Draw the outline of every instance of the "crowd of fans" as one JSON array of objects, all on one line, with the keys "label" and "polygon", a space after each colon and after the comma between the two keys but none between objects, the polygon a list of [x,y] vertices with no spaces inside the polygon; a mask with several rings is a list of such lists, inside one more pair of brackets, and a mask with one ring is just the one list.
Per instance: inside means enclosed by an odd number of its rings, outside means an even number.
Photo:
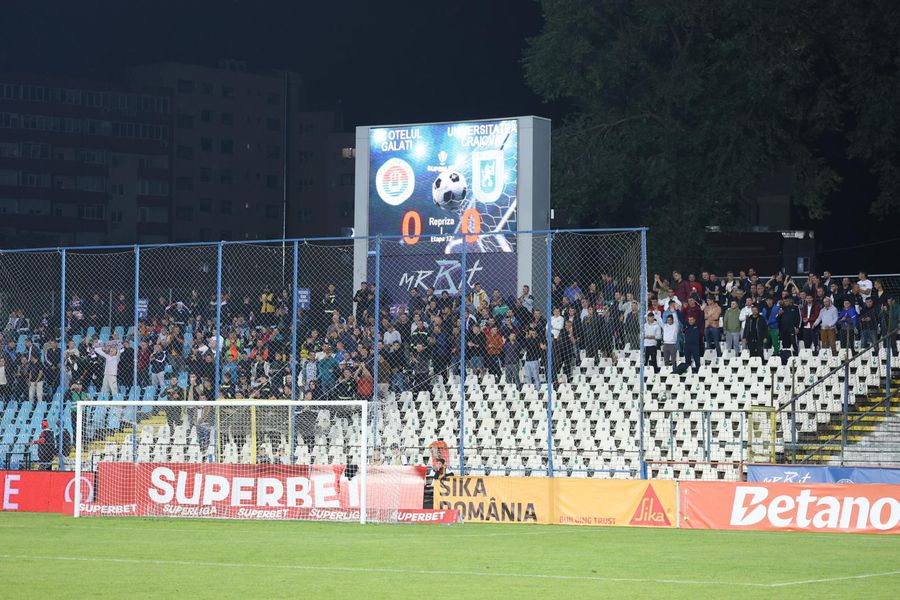
[{"label": "crowd of fans", "polygon": [[[643,310],[639,283],[630,277],[619,280],[607,273],[586,284],[554,276],[550,293],[551,314],[546,316],[527,285],[514,296],[474,283],[466,297],[465,323],[461,321],[460,297],[413,288],[401,306],[384,299],[376,327],[375,290],[364,282],[351,298],[330,285],[297,315],[296,397],[309,400],[386,399],[391,392],[428,390],[436,377],[458,372],[463,354],[471,374],[490,374],[517,386],[539,386],[549,363],[554,382],[561,374],[569,378],[582,360],[604,357],[615,363],[622,348],[639,348],[642,319],[646,363],[650,368],[699,369],[702,353],[760,356],[772,353],[785,359],[801,349],[866,348],[899,325],[900,307],[879,282],[860,273],[857,280],[810,274],[801,285],[782,273],[763,281],[752,269],[720,278],[710,273],[653,277]],[[124,293],[109,307],[98,292],[85,298],[73,293],[66,310],[65,348],[60,348],[58,331],[48,313],[35,320],[19,309],[12,311],[4,331],[5,346],[0,356],[0,399],[44,399],[61,384],[71,396],[94,392],[112,397],[137,385],[167,399],[214,400],[217,361],[220,398],[292,398],[292,320],[291,291],[263,288],[257,296],[224,297],[220,307],[194,290],[174,303],[161,296],[149,305],[139,321],[136,347],[130,329],[134,312]],[[86,335],[105,326],[121,329],[104,340]],[[217,311],[221,318],[222,332],[215,330]],[[24,332],[24,346],[16,343]]]}]

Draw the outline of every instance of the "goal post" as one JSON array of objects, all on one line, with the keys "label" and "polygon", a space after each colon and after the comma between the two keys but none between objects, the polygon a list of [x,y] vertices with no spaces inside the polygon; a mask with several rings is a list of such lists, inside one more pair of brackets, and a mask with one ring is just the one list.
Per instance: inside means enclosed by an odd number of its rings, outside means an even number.
[{"label": "goal post", "polygon": [[74,516],[113,515],[263,519],[291,519],[371,522],[423,521],[415,513],[423,511],[425,467],[383,463],[369,441],[370,413],[367,401],[222,400],[216,401],[112,401],[88,400],[77,403],[74,460],[76,481],[87,475],[94,495],[82,499],[82,489],[75,487]]}]

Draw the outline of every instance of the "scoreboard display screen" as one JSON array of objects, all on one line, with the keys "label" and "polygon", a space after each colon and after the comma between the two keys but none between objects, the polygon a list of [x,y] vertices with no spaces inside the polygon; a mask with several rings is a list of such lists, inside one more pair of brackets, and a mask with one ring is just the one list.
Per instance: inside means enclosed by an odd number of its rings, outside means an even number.
[{"label": "scoreboard display screen", "polygon": [[449,254],[461,251],[462,241],[458,234],[466,234],[466,252],[515,252],[518,158],[518,132],[516,119],[370,128],[369,136],[369,235],[403,236],[399,239],[384,240],[382,247],[396,253],[434,252]]}]

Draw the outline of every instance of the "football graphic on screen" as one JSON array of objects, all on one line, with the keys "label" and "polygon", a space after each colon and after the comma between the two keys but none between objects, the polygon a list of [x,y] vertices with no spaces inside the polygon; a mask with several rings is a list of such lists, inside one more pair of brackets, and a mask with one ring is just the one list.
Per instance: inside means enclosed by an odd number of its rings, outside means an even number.
[{"label": "football graphic on screen", "polygon": [[440,173],[435,180],[432,187],[432,195],[435,205],[440,208],[447,211],[457,211],[467,195],[467,183],[465,177],[457,171],[450,170]]}]

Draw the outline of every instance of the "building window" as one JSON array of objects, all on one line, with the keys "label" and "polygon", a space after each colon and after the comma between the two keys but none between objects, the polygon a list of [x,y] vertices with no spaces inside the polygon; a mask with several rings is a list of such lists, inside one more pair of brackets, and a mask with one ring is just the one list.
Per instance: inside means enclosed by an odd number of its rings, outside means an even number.
[{"label": "building window", "polygon": [[212,138],[201,138],[201,150],[207,152],[212,152],[213,148],[213,143],[211,139]]},{"label": "building window", "polygon": [[176,151],[177,158],[184,160],[189,160],[193,159],[193,148],[189,146],[185,146],[179,145]]},{"label": "building window", "polygon": [[276,92],[267,92],[267,102],[271,105],[275,105],[279,103],[281,98],[280,94]]},{"label": "building window", "polygon": [[230,86],[223,86],[222,89],[221,94],[223,98],[233,98],[234,96],[234,88]]},{"label": "building window", "polygon": [[220,117],[220,121],[222,125],[233,125],[233,113],[221,113]]},{"label": "building window", "polygon": [[347,159],[354,158],[356,154],[355,152],[355,148],[351,147],[345,147],[341,149],[341,157]]},{"label": "building window", "polygon": [[273,117],[267,117],[267,128],[270,130],[278,130],[280,126],[280,119]]},{"label": "building window", "polygon": [[78,215],[80,219],[91,220],[104,220],[104,205],[78,205]]},{"label": "building window", "polygon": [[212,201],[208,198],[200,198],[198,201],[198,208],[199,212],[204,213],[211,213],[211,207]]},{"label": "building window", "polygon": [[177,82],[177,89],[179,93],[192,94],[194,91],[194,82],[190,80],[180,79]]},{"label": "building window", "polygon": [[223,184],[233,184],[233,175],[231,169],[221,169],[220,172],[220,182]]},{"label": "building window", "polygon": [[24,187],[50,187],[50,183],[51,179],[49,173],[22,173],[21,178],[21,185]]},{"label": "building window", "polygon": [[192,115],[182,114],[177,115],[177,127],[184,129],[192,129],[194,125],[194,119]]},{"label": "building window", "polygon": [[177,177],[175,183],[175,189],[181,191],[191,191],[193,188],[193,182],[192,178],[188,177]]},{"label": "building window", "polygon": [[102,176],[77,176],[76,181],[76,188],[83,191],[98,192],[102,192],[106,191],[106,178]]},{"label": "building window", "polygon": [[232,210],[232,204],[231,200],[225,199],[220,200],[220,212],[223,214],[231,214]]},{"label": "building window", "polygon": [[267,146],[266,155],[266,159],[279,159],[281,156],[281,147],[276,145]]},{"label": "building window", "polygon": [[222,140],[220,143],[220,149],[221,153],[226,154],[233,154],[234,149],[234,145],[233,140]]},{"label": "building window", "polygon": [[201,82],[201,90],[204,95],[213,95],[214,91],[213,83],[208,82]]},{"label": "building window", "polygon": [[211,169],[206,167],[200,167],[200,181],[204,183],[209,183],[211,180]]},{"label": "building window", "polygon": [[280,179],[278,175],[267,175],[266,180],[266,187],[270,189],[278,189],[279,185],[279,181]]},{"label": "building window", "polygon": [[177,206],[175,212],[175,218],[180,221],[193,221],[193,208],[188,206]]},{"label": "building window", "polygon": [[211,121],[211,117],[212,111],[208,110],[201,110],[201,114],[200,112],[202,122],[209,122]]}]

